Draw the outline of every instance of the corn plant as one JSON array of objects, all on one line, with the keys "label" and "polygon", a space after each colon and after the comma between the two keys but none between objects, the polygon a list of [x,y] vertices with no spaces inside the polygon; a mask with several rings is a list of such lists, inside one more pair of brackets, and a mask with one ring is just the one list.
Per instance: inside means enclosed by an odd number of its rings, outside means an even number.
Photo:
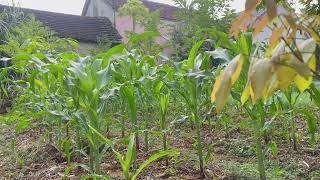
[{"label": "corn plant", "polygon": [[[156,86],[155,90],[155,94],[157,97],[159,102],[160,116],[160,128],[162,132],[163,144],[163,150],[166,151],[167,149],[167,135],[166,130],[167,132],[166,117],[169,105],[170,96],[170,92],[167,92],[166,94],[162,92],[163,87],[163,83],[160,81],[159,81]],[[170,165],[169,164],[168,159],[166,159],[166,166]]]},{"label": "corn plant", "polygon": [[93,60],[87,57],[84,58],[79,58],[77,62],[70,61],[70,68],[67,69],[67,73],[66,82],[68,94],[72,98],[76,108],[76,111],[73,116],[77,125],[80,129],[82,134],[86,137],[89,143],[89,166],[92,172],[99,174],[100,172],[101,157],[99,140],[97,135],[91,131],[90,132],[89,126],[91,126],[99,132],[105,120],[106,110],[107,108],[105,99],[99,98],[103,95],[104,90],[108,84],[108,78],[109,66],[107,62],[105,66],[103,66],[104,62],[102,59]]},{"label": "corn plant", "polygon": [[200,166],[200,175],[202,178],[205,177],[204,169],[203,150],[201,139],[201,132],[202,120],[200,112],[201,106],[201,98],[203,87],[205,83],[212,75],[206,72],[208,65],[208,56],[205,54],[203,57],[202,54],[197,55],[198,50],[204,41],[199,41],[192,49],[189,56],[188,60],[183,62],[177,67],[177,71],[176,75],[179,79],[179,86],[177,89],[178,93],[182,96],[186,103],[191,113],[191,118],[194,123],[195,121],[196,128],[196,132],[197,152],[199,160]]},{"label": "corn plant", "polygon": [[135,139],[135,135],[131,135],[130,137],[130,141],[127,150],[126,155],[124,156],[120,153],[114,149],[113,142],[110,140],[106,138],[96,130],[94,128],[90,127],[91,131],[95,133],[97,135],[107,144],[111,147],[112,147],[112,150],[121,166],[124,179],[127,180],[135,180],[140,173],[149,165],[154,161],[165,156],[175,156],[179,155],[179,152],[170,150],[165,151],[161,151],[151,156],[138,167],[135,171],[131,171],[132,161],[133,163],[136,155]]}]

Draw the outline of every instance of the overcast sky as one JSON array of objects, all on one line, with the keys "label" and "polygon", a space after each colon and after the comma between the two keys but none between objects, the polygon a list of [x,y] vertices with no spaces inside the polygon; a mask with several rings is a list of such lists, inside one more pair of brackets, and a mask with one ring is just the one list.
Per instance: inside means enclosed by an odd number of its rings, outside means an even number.
[{"label": "overcast sky", "polygon": [[[63,13],[79,15],[81,14],[82,10],[85,0],[12,0],[17,4],[18,4],[22,7],[36,9]],[[245,0],[234,0],[234,2],[232,6],[238,11],[242,11],[244,8],[244,4]],[[172,0],[152,0],[152,1],[164,3],[172,4]],[[0,0],[0,3],[5,5],[9,4],[13,1],[11,0]]]}]

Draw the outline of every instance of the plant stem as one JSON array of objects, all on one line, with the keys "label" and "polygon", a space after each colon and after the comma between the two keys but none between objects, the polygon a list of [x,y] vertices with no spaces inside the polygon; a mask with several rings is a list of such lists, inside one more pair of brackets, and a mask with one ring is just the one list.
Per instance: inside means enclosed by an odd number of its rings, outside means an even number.
[{"label": "plant stem", "polygon": [[264,156],[262,146],[261,139],[262,119],[254,119],[255,125],[255,130],[254,134],[256,146],[256,153],[258,161],[258,168],[261,180],[266,180],[265,168],[264,163]]},{"label": "plant stem", "polygon": [[297,151],[297,145],[296,130],[296,126],[294,118],[293,113],[291,113],[291,132],[293,147],[294,150]]},{"label": "plant stem", "polygon": [[[148,133],[146,130],[144,133],[145,148],[145,152],[148,152],[149,148],[148,137]],[[147,128],[149,127],[147,118],[145,116],[145,130],[149,129]]]},{"label": "plant stem", "polygon": [[[163,150],[166,151],[167,149],[167,139],[166,135],[167,137],[165,130],[166,125],[165,120],[165,115],[162,115],[161,122],[161,127],[163,139]],[[166,160],[166,166],[169,166],[169,162],[167,157]]]},{"label": "plant stem", "polygon": [[196,128],[197,142],[198,152],[200,167],[200,177],[203,178],[205,177],[204,169],[203,156],[202,150],[201,133],[201,122],[198,117],[197,113],[197,109],[195,113],[195,114]]}]

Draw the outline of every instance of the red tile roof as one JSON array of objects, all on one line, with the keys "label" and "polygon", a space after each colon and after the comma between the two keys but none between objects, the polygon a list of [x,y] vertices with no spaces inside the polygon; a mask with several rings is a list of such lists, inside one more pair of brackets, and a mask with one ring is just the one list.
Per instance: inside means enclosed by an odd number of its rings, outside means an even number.
[{"label": "red tile roof", "polygon": [[[105,35],[112,41],[116,43],[121,41],[121,37],[108,18],[100,17],[88,17],[73,15],[52,12],[36,10],[30,9],[20,8],[22,12],[29,14],[33,14],[38,20],[55,32],[56,32],[59,37],[73,38],[79,41],[86,42],[97,42],[97,38],[100,36]],[[0,5],[0,12],[5,11],[3,10],[11,7],[9,6]]]}]

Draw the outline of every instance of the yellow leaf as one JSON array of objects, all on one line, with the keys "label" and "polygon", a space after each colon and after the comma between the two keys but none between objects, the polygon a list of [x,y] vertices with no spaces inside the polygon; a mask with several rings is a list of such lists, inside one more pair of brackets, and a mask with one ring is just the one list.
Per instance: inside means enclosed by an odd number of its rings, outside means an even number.
[{"label": "yellow leaf", "polygon": [[226,102],[229,96],[231,89],[232,85],[231,82],[231,78],[229,78],[225,76],[224,75],[221,79],[220,85],[217,89],[217,91],[215,95],[216,105],[216,111],[219,113],[222,109]]},{"label": "yellow leaf", "polygon": [[264,28],[265,28],[269,21],[268,16],[264,16],[254,28],[254,32],[253,34],[255,38]]},{"label": "yellow leaf", "polygon": [[[297,87],[300,91],[301,92],[305,91],[310,85],[312,83],[313,77],[311,73],[307,80],[303,77],[299,75],[295,76],[294,81]],[[316,67],[316,57],[314,54],[310,59],[309,64],[308,62],[308,67],[314,71],[315,71]]]},{"label": "yellow leaf", "polygon": [[211,101],[214,102],[216,101],[216,95],[217,91],[220,86],[221,82],[221,78],[222,78],[224,74],[222,72],[216,79],[213,89],[211,95]]},{"label": "yellow leaf", "polygon": [[245,25],[245,21],[251,16],[252,16],[250,12],[248,11],[246,11],[236,19],[232,24],[230,30],[229,34],[235,37],[239,37],[238,36],[240,32],[240,30],[243,25]]},{"label": "yellow leaf", "polygon": [[250,82],[248,81],[244,90],[241,97],[241,102],[243,106],[245,103],[246,103],[250,96],[250,88],[251,90]]},{"label": "yellow leaf", "polygon": [[264,96],[268,93],[268,87],[270,83],[270,81],[272,77],[272,62],[267,59],[259,59],[261,60],[257,60],[255,64],[253,64],[250,74],[249,78],[250,78],[251,85],[252,91],[251,97],[253,101],[254,102]]},{"label": "yellow leaf", "polygon": [[285,90],[290,84],[294,78],[297,74],[295,70],[292,68],[285,66],[279,65],[281,66],[277,66],[275,71],[276,73],[277,78],[278,82],[278,86],[281,90]]},{"label": "yellow leaf", "polygon": [[229,63],[223,71],[217,78],[212,91],[211,98],[212,102],[216,102],[216,108],[217,112],[220,112],[226,102],[231,90],[232,85],[234,84],[239,77],[242,67],[244,60],[243,56],[242,55],[238,55]]},{"label": "yellow leaf", "polygon": [[270,21],[277,16],[277,7],[275,2],[273,1],[275,0],[266,0],[267,6],[267,14],[269,18]]},{"label": "yellow leaf", "polygon": [[281,28],[274,28],[272,31],[272,36],[271,34],[269,42],[271,47],[275,47],[276,43],[279,41],[284,29],[283,27]]}]

